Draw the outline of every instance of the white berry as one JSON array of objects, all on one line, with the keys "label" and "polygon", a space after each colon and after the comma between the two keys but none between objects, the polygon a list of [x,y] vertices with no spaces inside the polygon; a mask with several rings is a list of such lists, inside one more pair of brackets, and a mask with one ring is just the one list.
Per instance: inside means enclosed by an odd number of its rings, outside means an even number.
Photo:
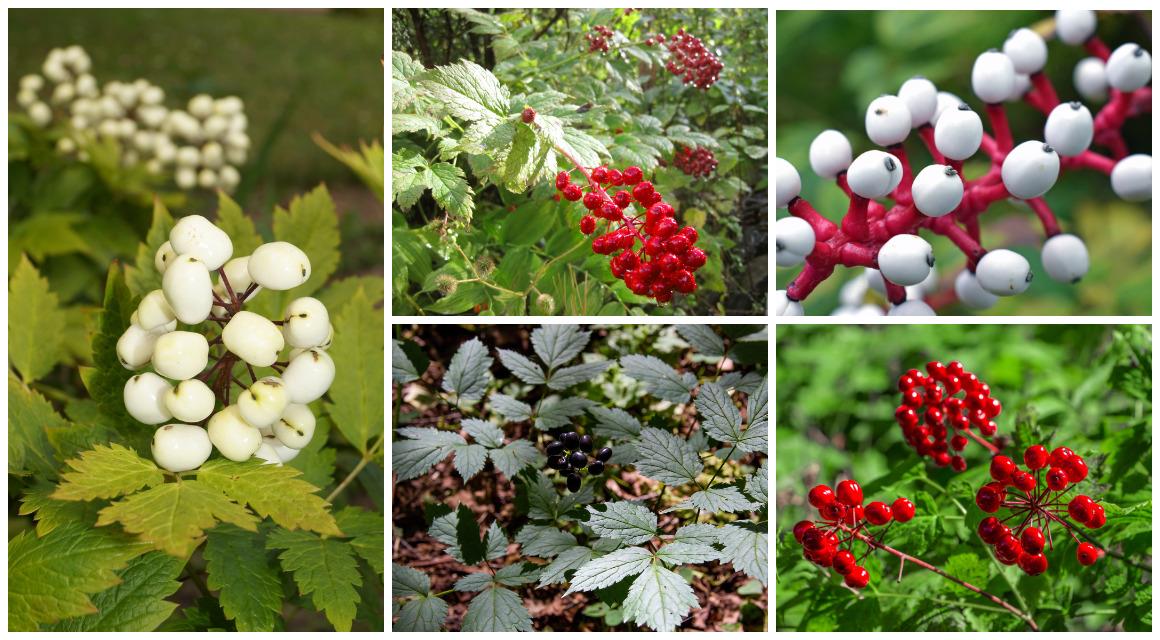
[{"label": "white berry", "polygon": [[798,172],[789,162],[777,156],[774,162],[776,194],[776,208],[784,208],[801,193],[801,181]]},{"label": "white berry", "polygon": [[1123,92],[1130,92],[1139,89],[1148,84],[1151,78],[1151,57],[1147,50],[1133,42],[1119,46],[1106,61],[1106,71],[1108,83],[1111,87]]},{"label": "white berry", "polygon": [[253,455],[253,457],[263,460],[265,464],[273,464],[278,466],[282,466],[282,461],[273,445],[278,441],[271,436],[263,436],[263,441]]},{"label": "white berry", "polygon": [[956,278],[954,287],[957,298],[967,307],[979,310],[991,308],[998,301],[998,297],[982,288],[979,284],[975,274],[964,268]]},{"label": "white berry", "polygon": [[150,362],[158,335],[147,331],[138,326],[134,323],[130,325],[117,341],[116,351],[122,366],[131,370],[140,368]]},{"label": "white berry", "polygon": [[330,388],[335,376],[335,364],[327,353],[319,349],[310,349],[292,359],[281,376],[287,390],[290,401],[297,404],[307,404],[319,398]]},{"label": "white berry", "polygon": [[282,416],[273,426],[274,434],[283,445],[293,449],[302,449],[311,441],[316,427],[316,418],[305,404],[290,404],[286,408]]},{"label": "white berry", "polygon": [[1050,145],[1034,140],[1018,144],[1007,156],[1001,168],[1001,176],[1005,187],[1012,196],[1025,200],[1039,197],[1046,193],[1055,183],[1059,175],[1060,165],[1059,156]]},{"label": "white berry", "polygon": [[972,90],[979,99],[988,104],[998,104],[1006,101],[1015,89],[1015,67],[1010,58],[1001,52],[993,50],[985,52],[977,57],[972,69],[971,78]]},{"label": "white berry", "polygon": [[912,193],[915,206],[924,215],[932,217],[941,217],[956,209],[962,200],[964,188],[961,178],[955,169],[947,165],[930,165],[919,172],[912,185]]},{"label": "white berry", "polygon": [[1096,24],[1096,15],[1094,11],[1069,9],[1071,10],[1056,10],[1055,17],[1056,33],[1060,40],[1070,45],[1080,45],[1087,41],[1095,32]]},{"label": "white berry", "polygon": [[264,244],[258,247],[250,256],[248,267],[252,280],[261,286],[273,290],[287,290],[305,283],[310,277],[311,267],[308,257],[297,247],[291,243],[278,241]]},{"label": "white berry", "polygon": [[1116,163],[1110,177],[1113,190],[1120,198],[1130,201],[1145,201],[1151,199],[1152,159],[1150,155],[1142,154],[1135,154],[1126,157]]},{"label": "white berry", "polygon": [[174,473],[193,470],[204,464],[212,452],[212,445],[206,430],[196,425],[184,424],[168,424],[157,429],[151,443],[151,450],[154,462],[162,468]]},{"label": "white berry", "polygon": [[800,303],[789,298],[786,291],[782,290],[776,290],[773,303],[774,313],[777,316],[800,316],[804,315],[804,311]]},{"label": "white berry", "polygon": [[153,331],[166,326],[175,319],[175,315],[162,290],[158,289],[150,292],[143,297],[137,309],[137,322],[142,329]]},{"label": "white berry", "polygon": [[162,286],[165,296],[178,319],[185,324],[197,324],[204,321],[209,315],[214,303],[211,279],[206,265],[194,256],[178,255],[166,270],[162,279]]},{"label": "white berry", "polygon": [[899,160],[891,154],[878,150],[870,150],[858,156],[850,166],[848,173],[848,185],[854,193],[864,198],[873,199],[884,197],[894,190],[902,180],[902,169]]},{"label": "white berry", "polygon": [[1028,288],[1032,279],[1032,273],[1028,261],[1022,256],[1012,251],[1004,249],[1000,249],[987,252],[978,263],[975,272],[979,285],[986,291],[998,296],[1010,296],[1020,294]]},{"label": "white berry", "polygon": [[1050,278],[1059,282],[1072,283],[1078,282],[1087,272],[1090,266],[1088,253],[1084,242],[1076,236],[1069,234],[1058,234],[1048,239],[1042,249],[1042,263]]},{"label": "white berry", "polygon": [[196,378],[192,378],[180,382],[166,393],[164,400],[167,410],[177,419],[186,422],[199,422],[209,417],[215,407],[216,399],[213,392],[206,383]]},{"label": "white berry", "polygon": [[909,300],[897,305],[893,305],[887,315],[890,316],[935,316],[937,315],[931,307],[922,300]]},{"label": "white berry", "polygon": [[170,243],[175,253],[194,256],[203,262],[208,270],[215,271],[227,262],[232,254],[233,246],[228,234],[201,215],[191,215],[180,218],[170,232]]},{"label": "white berry", "polygon": [[982,122],[979,116],[965,104],[961,103],[954,108],[947,110],[941,114],[935,126],[935,144],[938,151],[947,158],[953,160],[964,160],[970,157],[979,149],[983,136],[983,129]]},{"label": "white berry", "polygon": [[933,248],[923,239],[917,235],[901,234],[891,238],[880,248],[877,259],[880,273],[888,280],[902,286],[916,285],[927,278],[934,263]]},{"label": "white berry", "polygon": [[241,393],[238,398],[237,404],[242,417],[251,425],[259,428],[271,426],[281,418],[289,402],[287,392],[281,380],[276,377],[266,377],[259,380]]},{"label": "white berry", "polygon": [[325,342],[330,331],[330,324],[328,311],[321,301],[311,297],[302,297],[294,300],[287,306],[284,316],[283,333],[287,344],[297,348],[308,348],[318,346]]},{"label": "white berry", "polygon": [[126,409],[131,416],[138,421],[145,424],[157,424],[169,420],[172,416],[165,405],[164,400],[165,394],[171,388],[169,382],[157,374],[150,372],[146,372],[131,377],[126,382],[123,393],[123,398]]},{"label": "white berry", "polygon": [[1012,62],[1017,73],[1022,74],[1032,74],[1041,71],[1046,63],[1047,57],[1047,46],[1042,37],[1030,29],[1021,28],[1012,32],[1008,37],[1003,46],[1003,52]]},{"label": "white berry", "polygon": [[240,311],[231,318],[222,331],[222,340],[228,350],[249,364],[261,367],[268,367],[276,361],[279,353],[286,345],[282,333],[272,321],[258,314],[247,311]]},{"label": "white berry", "polygon": [[[830,129],[822,132],[812,141],[809,150],[809,158],[812,170],[822,178],[833,179],[840,173],[847,170],[852,160],[852,149],[849,141],[843,133]],[[800,180],[798,189],[800,192]]]},{"label": "white berry", "polygon": [[1054,108],[1048,117],[1045,126],[1045,140],[1060,156],[1069,157],[1078,155],[1084,152],[1090,145],[1094,134],[1093,117],[1089,110],[1079,102],[1062,103]]},{"label": "white berry", "polygon": [[208,435],[213,445],[225,457],[233,461],[240,462],[247,460],[256,452],[263,442],[263,437],[257,428],[250,425],[242,418],[236,405],[231,405],[213,415],[210,419],[208,425]]},{"label": "white berry", "polygon": [[155,370],[167,378],[175,380],[186,380],[192,378],[203,371],[208,363],[209,348],[207,340],[202,334],[185,331],[174,331],[158,337],[152,357],[152,363]]},{"label": "white berry", "polygon": [[1073,82],[1078,93],[1089,101],[1099,102],[1107,99],[1108,85],[1105,64],[1100,58],[1089,57],[1081,60],[1076,66],[1073,72]]},{"label": "white berry", "polygon": [[889,146],[900,143],[907,137],[911,129],[911,114],[904,101],[900,97],[889,95],[883,95],[872,101],[867,109],[865,117],[865,125],[868,136],[874,143],[883,146]]},{"label": "white berry", "polygon": [[813,228],[804,220],[794,217],[785,217],[777,220],[775,224],[775,240],[777,264],[783,267],[791,267],[800,264],[813,249],[816,240]]},{"label": "white berry", "polygon": [[903,100],[911,116],[911,127],[916,128],[931,121],[935,114],[938,101],[938,90],[930,80],[920,76],[916,76],[904,82],[898,92],[898,97]]},{"label": "white berry", "polygon": [[963,100],[951,92],[940,91],[937,95],[936,109],[930,120],[930,125],[935,126],[942,115],[950,110],[957,109],[960,105],[965,104]]}]

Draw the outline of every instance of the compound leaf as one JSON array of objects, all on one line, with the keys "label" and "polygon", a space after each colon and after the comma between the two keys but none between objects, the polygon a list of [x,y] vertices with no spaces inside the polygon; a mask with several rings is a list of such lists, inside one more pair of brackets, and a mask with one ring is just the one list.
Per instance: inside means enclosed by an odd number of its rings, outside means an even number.
[{"label": "compound leaf", "polygon": [[529,524],[524,526],[516,536],[516,542],[521,546],[523,555],[544,558],[551,558],[577,545],[577,540],[573,535],[550,526]]},{"label": "compound leaf", "polygon": [[565,595],[577,592],[591,591],[612,585],[628,577],[642,573],[652,562],[652,554],[646,549],[638,547],[626,547],[592,560],[578,569]]},{"label": "compound leaf", "polygon": [[488,455],[488,451],[484,446],[477,444],[463,444],[461,445],[452,445],[451,449],[454,453],[453,463],[457,471],[465,482],[475,476],[485,465]]},{"label": "compound leaf", "polygon": [[369,441],[382,435],[384,426],[384,370],[382,365],[384,320],[383,311],[375,309],[361,286],[337,314],[333,322],[334,330],[333,344],[329,352],[335,363],[335,379],[328,393],[330,400],[328,410],[333,424],[360,453],[366,454]]},{"label": "compound leaf", "polygon": [[140,632],[154,631],[169,618],[178,605],[165,599],[175,593],[182,584],[177,579],[185,564],[183,560],[157,551],[136,557],[119,573],[121,583],[94,596],[91,601],[97,610],[96,614],[66,619],[51,626],[47,630],[72,632],[77,631]]},{"label": "compound leaf", "polygon": [[120,266],[115,262],[110,268],[106,281],[103,305],[97,324],[97,331],[92,340],[93,369],[82,370],[82,380],[91,397],[95,400],[101,412],[112,425],[136,425],[137,421],[129,415],[124,405],[124,385],[135,373],[124,368],[117,354],[116,345],[121,335],[129,327],[131,315],[135,310]]},{"label": "compound leaf", "polygon": [[8,472],[15,475],[32,475],[39,478],[53,478],[58,472],[53,449],[47,435],[49,430],[69,427],[69,423],[57,413],[51,404],[36,391],[22,383],[10,372],[8,378]]},{"label": "compound leaf", "polygon": [[412,363],[398,340],[392,339],[392,379],[394,383],[403,384],[418,379],[420,375],[415,365]]},{"label": "compound leaf", "polygon": [[440,631],[448,611],[448,604],[440,598],[429,595],[424,595],[404,603],[398,614],[399,620],[392,625],[393,631],[410,632],[435,632]]},{"label": "compound leaf", "polygon": [[208,588],[219,591],[219,602],[226,617],[235,621],[238,631],[266,632],[275,630],[276,621],[280,618],[284,595],[281,578],[264,545],[262,538],[229,525],[221,525],[209,533],[203,556],[206,562]]},{"label": "compound leaf", "polygon": [[722,358],[725,354],[725,347],[722,338],[715,333],[710,326],[703,325],[683,324],[676,326],[676,332],[701,355],[714,358]]},{"label": "compound leaf", "polygon": [[[501,447],[503,446],[504,432],[492,422],[471,418],[462,420],[461,425],[466,432],[478,443],[490,449]],[[492,397],[493,404],[495,400],[495,393]]]},{"label": "compound leaf", "polygon": [[570,361],[582,352],[589,342],[592,333],[580,330],[578,326],[573,324],[552,324],[539,327],[532,332],[531,341],[535,352],[550,369],[554,369]]},{"label": "compound leaf", "polygon": [[502,632],[520,631],[529,632],[533,630],[530,616],[519,595],[505,588],[494,586],[483,591],[472,600],[464,617],[462,631],[469,632]]},{"label": "compound leaf", "polygon": [[542,460],[541,454],[529,441],[517,438],[500,449],[491,449],[488,454],[498,470],[510,479],[514,478],[519,471],[527,467],[539,464]]},{"label": "compound leaf", "polygon": [[466,444],[465,440],[459,434],[431,428],[400,428],[395,432],[412,439],[392,442],[392,454],[393,468],[400,481],[409,480],[424,475],[433,466],[452,452],[455,446]]},{"label": "compound leaf", "polygon": [[490,397],[492,410],[502,416],[509,421],[516,422],[528,420],[532,414],[532,407],[526,403],[509,396],[498,393],[493,393]]},{"label": "compound leaf", "polygon": [[332,538],[322,538],[310,532],[275,529],[268,538],[267,548],[281,550],[279,556],[283,569],[292,574],[302,596],[310,596],[315,608],[323,613],[337,631],[344,632],[350,631],[357,612],[357,606],[360,599],[357,589],[363,583],[353,551],[348,543]]},{"label": "compound leaf", "polygon": [[599,536],[617,539],[629,545],[638,544],[651,540],[655,536],[658,522],[656,514],[641,504],[621,501],[606,503],[599,506],[588,506],[587,510],[592,514],[587,523]]},{"label": "compound leaf", "polygon": [[548,379],[548,386],[554,390],[562,390],[593,379],[612,366],[613,361],[599,361],[567,367],[554,371]]},{"label": "compound leaf", "polygon": [[769,500],[768,493],[768,458],[766,458],[758,470],[745,478],[745,490],[748,495],[759,503],[764,504],[768,504]]},{"label": "compound leaf", "polygon": [[768,532],[735,525],[726,525],[720,528],[719,537],[719,543],[723,545],[722,560],[731,562],[736,569],[759,580],[762,584],[767,586],[768,558]]},{"label": "compound leaf", "polygon": [[425,573],[404,565],[392,563],[392,585],[391,589],[392,597],[399,598],[414,596],[424,596],[430,593],[430,579]]},{"label": "compound leaf", "polygon": [[592,559],[594,552],[591,548],[580,546],[575,546],[561,552],[552,562],[541,570],[540,579],[538,585],[540,587],[567,582],[566,573],[579,568],[587,563]]},{"label": "compound leaf", "polygon": [[26,256],[22,255],[9,281],[8,300],[8,355],[11,364],[26,384],[39,379],[48,374],[65,355],[64,344],[60,339],[68,320],[67,315],[59,306],[58,296],[50,291],[48,280],[42,277]]},{"label": "compound leaf", "polygon": [[502,364],[519,379],[528,384],[544,384],[546,380],[543,369],[536,363],[519,353],[514,351],[503,349],[497,349],[497,354]]},{"label": "compound leaf", "polygon": [[98,502],[68,501],[56,500],[50,497],[56,486],[52,485],[42,485],[28,491],[25,495],[19,507],[19,516],[35,514],[37,535],[42,537],[60,526],[73,522],[82,522],[91,526],[95,523],[97,514],[102,504]]},{"label": "compound leaf", "polygon": [[646,567],[641,575],[632,582],[624,603],[624,612],[625,618],[659,632],[673,632],[691,609],[699,604],[690,585],[678,574],[654,563]]},{"label": "compound leaf", "polygon": [[553,396],[543,402],[535,421],[536,428],[544,431],[568,425],[572,418],[581,414],[596,403],[586,398],[577,396],[564,398]]},{"label": "compound leaf", "polygon": [[720,552],[708,544],[675,541],[665,545],[656,554],[657,558],[670,565],[693,564],[716,560],[721,556]]},{"label": "compound leaf", "polygon": [[747,510],[757,506],[749,501],[736,487],[728,486],[714,486],[695,493],[677,505],[665,510],[665,513],[682,509],[697,509],[710,512],[721,512],[730,513]]},{"label": "compound leaf", "polygon": [[719,543],[720,531],[718,527],[708,524],[694,524],[679,527],[674,537],[673,542],[684,542],[693,544],[710,545]]},{"label": "compound leaf", "polygon": [[491,379],[490,368],[493,361],[481,341],[476,337],[461,345],[452,359],[443,381],[443,389],[448,392],[456,393],[460,401],[466,401],[472,404],[482,398]]},{"label": "compound leaf", "polygon": [[291,467],[265,464],[254,459],[239,463],[217,458],[205,464],[198,471],[198,481],[216,489],[233,499],[248,506],[261,517],[269,517],[277,524],[288,529],[302,529],[326,535],[338,536],[342,534],[329,510],[329,505],[315,493],[318,489],[300,478],[301,472]]},{"label": "compound leaf", "polygon": [[642,382],[650,393],[663,400],[675,403],[684,403],[688,401],[690,393],[695,387],[696,379],[691,373],[678,374],[674,369],[660,359],[653,356],[635,355],[629,355],[621,358],[620,363],[626,375]]},{"label": "compound leaf", "polygon": [[608,408],[597,405],[588,407],[588,412],[596,418],[597,424],[593,430],[594,434],[615,439],[627,439],[634,438],[639,435],[642,427],[639,421],[629,413],[619,408]]},{"label": "compound leaf", "polygon": [[348,506],[336,513],[336,521],[339,527],[348,538],[351,548],[361,557],[380,575],[385,571],[383,562],[385,538],[383,517],[376,513],[353,506]]},{"label": "compound leaf", "polygon": [[164,482],[164,473],[150,461],[143,459],[133,451],[114,443],[109,446],[97,445],[91,450],[81,453],[79,457],[65,462],[72,470],[62,474],[62,481],[51,497],[60,500],[80,500],[84,501],[105,498],[114,498],[133,493],[144,487],[152,487]]},{"label": "compound leaf", "polygon": [[484,590],[494,583],[492,575],[484,570],[480,572],[470,573],[457,580],[454,586],[454,590],[460,592],[478,592]]},{"label": "compound leaf", "polygon": [[453,117],[470,122],[482,121],[493,124],[497,123],[506,115],[510,98],[508,90],[491,72],[475,63],[466,60],[459,63],[436,67],[426,73],[421,84],[431,95],[434,101],[444,107]]},{"label": "compound leaf", "polygon": [[703,465],[697,453],[686,440],[667,432],[650,427],[642,430],[638,439],[633,443],[638,455],[635,466],[642,475],[667,484],[679,485],[693,482],[703,469]]},{"label": "compound leaf", "polygon": [[[337,214],[334,203],[325,185],[321,185],[306,194],[295,196],[287,209],[275,208],[273,215],[273,228],[275,237],[280,241],[290,242],[300,248],[309,258],[311,267],[309,280],[291,292],[282,292],[282,300],[289,300],[290,296],[297,297],[308,295],[318,290],[338,266],[340,237]],[[280,304],[276,307],[279,311],[285,306]]]}]

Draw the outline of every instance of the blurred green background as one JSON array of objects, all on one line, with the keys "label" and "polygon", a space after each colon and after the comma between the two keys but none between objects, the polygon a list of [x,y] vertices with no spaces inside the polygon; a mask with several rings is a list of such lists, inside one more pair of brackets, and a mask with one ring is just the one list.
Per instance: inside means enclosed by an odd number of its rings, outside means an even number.
[{"label": "blurred green background", "polygon": [[[970,71],[977,55],[990,48],[1001,47],[1008,33],[1017,27],[1036,26],[1051,30],[1052,11],[943,11],[931,12],[777,11],[776,16],[776,155],[793,163],[802,178],[802,195],[831,220],[839,220],[849,202],[832,181],[819,179],[809,168],[808,147],[813,138],[825,128],[839,129],[849,137],[856,154],[873,147],[864,133],[865,106],[878,95],[895,92],[909,76],[923,75],[981,111],[982,105],[970,89]],[[1039,255],[1044,235],[1033,213],[1004,202],[992,207],[983,218],[983,245],[1013,249],[1028,258],[1037,277],[1028,293],[1003,300],[986,312],[969,311],[956,304],[940,313],[986,313],[1000,315],[1073,315],[1096,314],[1150,315],[1151,309],[1151,203],[1127,203],[1116,198],[1106,176],[1087,171],[1066,174],[1045,197],[1066,231],[1078,234],[1087,243],[1093,267],[1081,283],[1073,286],[1054,282],[1044,274]],[[1151,46],[1151,12],[1100,12],[1098,34],[1112,48],[1129,41]],[[1071,71],[1087,51],[1051,39],[1046,72],[1063,100],[1077,99]],[[945,238],[923,233],[934,245],[941,290],[953,288],[953,279],[966,260]],[[841,268],[805,302],[807,314],[828,314],[838,306],[837,293],[841,283],[862,271]],[[1007,109],[1017,141],[1041,137],[1045,116],[1021,103]],[[1124,131],[1132,153],[1151,153],[1151,118],[1141,117],[1130,120]],[[912,165],[925,166],[931,159],[914,138],[907,143]],[[801,268],[777,269],[778,289],[784,289]],[[965,165],[968,179],[984,173],[988,164],[978,159]]]}]

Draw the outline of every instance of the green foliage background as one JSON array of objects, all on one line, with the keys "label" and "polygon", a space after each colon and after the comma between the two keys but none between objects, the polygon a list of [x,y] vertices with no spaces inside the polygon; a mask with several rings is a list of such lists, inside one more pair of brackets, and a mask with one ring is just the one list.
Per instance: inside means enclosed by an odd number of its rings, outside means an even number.
[{"label": "green foliage background", "polygon": [[[1151,329],[1140,325],[1005,325],[825,326],[778,326],[777,339],[777,627],[782,630],[937,631],[1027,630],[1020,620],[971,592],[918,567],[906,565],[901,583],[896,582],[898,559],[879,551],[863,563],[872,575],[870,586],[856,597],[833,574],[806,561],[791,533],[795,521],[818,516],[804,498],[810,487],[853,476],[863,487],[867,500],[891,501],[900,494],[915,501],[918,514],[909,524],[894,526],[887,544],[922,559],[1031,613],[1043,631],[1151,630],[1152,429]],[[999,433],[1016,439],[1008,454],[1036,443],[1070,447],[1087,459],[1091,472],[1081,487],[1106,506],[1108,523],[1091,535],[1094,543],[1114,553],[1085,569],[1075,561],[1075,542],[1065,541],[1047,554],[1051,565],[1046,574],[1034,578],[996,561],[974,531],[983,514],[974,504],[974,491],[989,479],[985,452],[976,444],[964,450],[970,467],[960,475],[925,462],[906,446],[892,415],[899,402],[897,375],[933,360],[957,360],[988,383],[1003,406]]]},{"label": "green foliage background", "polygon": [[[977,54],[1002,44],[1010,30],[1053,18],[1050,11],[778,11],[776,17],[776,155],[793,163],[802,179],[802,194],[824,215],[836,222],[845,211],[849,201],[831,181],[821,179],[809,169],[808,145],[819,132],[830,127],[846,133],[856,153],[873,147],[864,130],[865,105],[882,93],[895,93],[907,78],[924,74],[941,90],[950,91],[978,109],[983,108],[970,89],[970,72]],[[1151,236],[1150,203],[1127,203],[1114,196],[1107,177],[1091,171],[1066,173],[1045,197],[1066,232],[1074,232],[1086,241],[1093,268],[1078,285],[1061,284],[1046,278],[1039,258],[1044,235],[1033,212],[1003,202],[992,207],[983,218],[983,246],[1011,248],[1027,258],[1037,276],[1029,292],[1003,300],[985,313],[995,315],[1148,315],[1151,309]],[[1151,12],[1100,12],[1098,33],[1111,48],[1129,41],[1148,45],[1151,41]],[[1063,100],[1079,99],[1071,79],[1074,65],[1089,54],[1083,49],[1049,39],[1046,72]],[[841,268],[806,301],[807,314],[827,314],[837,307],[839,285],[862,270]],[[965,259],[945,237],[923,234],[934,245],[942,288],[950,288]],[[1041,136],[1045,117],[1027,105],[1010,105],[1008,112],[1016,141]],[[1131,152],[1151,154],[1151,117],[1130,118],[1124,131]],[[907,147],[913,165],[924,166],[931,160],[919,142],[910,139]],[[778,269],[778,288],[783,290],[801,269]],[[978,156],[966,165],[966,176],[973,178],[987,169]],[[979,313],[954,305],[951,313]]]}]

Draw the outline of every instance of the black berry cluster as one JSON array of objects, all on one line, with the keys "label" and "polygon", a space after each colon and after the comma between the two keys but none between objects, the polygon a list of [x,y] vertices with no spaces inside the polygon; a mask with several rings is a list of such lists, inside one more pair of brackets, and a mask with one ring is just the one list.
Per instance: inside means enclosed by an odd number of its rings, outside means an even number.
[{"label": "black berry cluster", "polygon": [[588,43],[588,53],[597,52],[605,53],[609,51],[609,41],[613,36],[613,30],[607,26],[597,25],[593,27],[592,32],[585,34],[586,39]]},{"label": "black berry cluster", "polygon": [[723,67],[718,57],[706,48],[702,40],[687,33],[681,28],[665,44],[671,55],[665,66],[670,73],[680,76],[683,84],[690,84],[705,91],[718,80]]},{"label": "black berry cluster", "polygon": [[548,458],[547,467],[564,472],[566,476],[568,489],[572,492],[578,492],[581,485],[580,471],[586,468],[589,475],[595,476],[603,473],[605,465],[612,455],[612,448],[603,447],[590,457],[593,450],[593,442],[591,436],[578,434],[574,432],[568,432],[561,435],[558,440],[550,441],[546,447]]},{"label": "black berry cluster", "polygon": [[684,173],[694,177],[707,177],[715,170],[718,164],[712,151],[707,148],[699,146],[695,148],[681,147],[674,156],[674,165]]}]

